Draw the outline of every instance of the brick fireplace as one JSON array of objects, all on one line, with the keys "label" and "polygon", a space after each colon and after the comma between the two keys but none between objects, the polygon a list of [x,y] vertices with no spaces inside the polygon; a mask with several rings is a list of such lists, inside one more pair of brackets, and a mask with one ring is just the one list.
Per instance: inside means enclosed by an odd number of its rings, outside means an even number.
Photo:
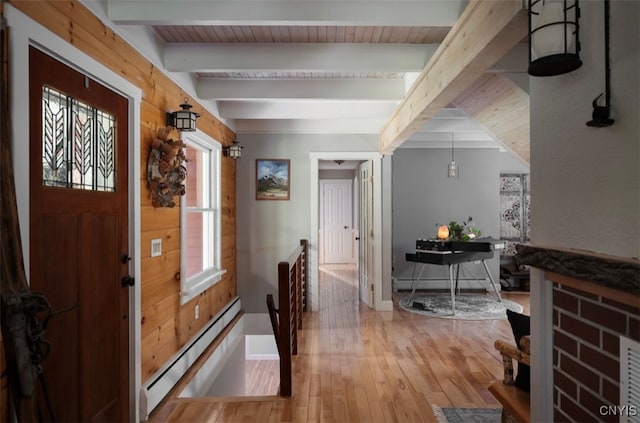
[{"label": "brick fireplace", "polygon": [[[547,417],[552,415],[555,422],[572,421],[580,422],[609,421],[619,422],[621,413],[640,418],[640,404],[631,404],[631,408],[621,407],[620,392],[620,344],[621,336],[640,343],[640,265],[638,260],[612,257],[580,252],[520,245],[518,251],[524,263],[540,270],[537,283],[546,285],[537,290],[532,289],[532,303],[537,302],[541,305],[540,310],[547,316],[537,316],[532,305],[532,322],[538,318],[549,323],[538,331],[538,340],[532,329],[532,345],[537,344],[540,356],[536,362],[553,366],[547,377],[540,377],[540,390],[549,394],[539,397],[538,401],[552,401],[553,407],[548,407]],[[532,372],[536,371],[534,358]],[[533,295],[540,295],[535,301]],[[532,411],[537,406],[532,403]]]}]

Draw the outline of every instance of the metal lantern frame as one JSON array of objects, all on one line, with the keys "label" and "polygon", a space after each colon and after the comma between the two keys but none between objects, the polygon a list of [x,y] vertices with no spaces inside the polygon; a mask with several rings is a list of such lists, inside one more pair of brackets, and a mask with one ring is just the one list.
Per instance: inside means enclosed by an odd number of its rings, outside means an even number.
[{"label": "metal lantern frame", "polygon": [[223,147],[223,152],[224,156],[230,157],[234,159],[236,159],[241,158],[241,157],[243,146],[239,145],[238,141],[233,141],[232,145],[227,146]]},{"label": "metal lantern frame", "polygon": [[184,103],[180,105],[181,110],[170,113],[167,113],[166,117],[167,119],[167,125],[175,128],[180,131],[185,132],[193,132],[197,130],[196,123],[196,119],[201,116],[198,113],[191,111],[192,105],[189,104],[186,98]]},{"label": "metal lantern frame", "polygon": [[[579,4],[579,0],[564,0],[553,2],[546,0],[528,0],[529,51],[529,58],[528,73],[533,76],[553,76],[567,73],[579,68],[582,64],[579,54],[580,50],[579,25],[580,11]],[[541,35],[541,31],[548,31],[561,25],[564,50],[559,53],[555,53],[539,57],[533,58],[533,39],[536,34]],[[533,27],[533,16],[539,17],[546,6],[545,2],[549,4],[557,3],[562,5],[562,19],[551,21],[535,27]],[[570,46],[570,39],[573,38],[573,50]]]}]

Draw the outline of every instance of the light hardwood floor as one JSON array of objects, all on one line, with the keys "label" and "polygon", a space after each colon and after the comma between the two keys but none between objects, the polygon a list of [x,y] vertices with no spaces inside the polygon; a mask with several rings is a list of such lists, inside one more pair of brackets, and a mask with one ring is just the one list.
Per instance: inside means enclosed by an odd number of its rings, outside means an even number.
[{"label": "light hardwood floor", "polygon": [[[486,388],[492,381],[502,378],[501,358],[493,346],[495,339],[501,338],[512,342],[513,336],[507,320],[467,321],[429,318],[394,307],[394,312],[375,312],[359,303],[357,279],[353,266],[345,265],[322,266],[320,273],[320,311],[304,315],[303,328],[299,335],[299,354],[294,359],[293,397],[287,399],[271,396],[232,398],[168,398],[149,419],[154,423],[177,422],[349,422],[436,422],[431,406],[450,407],[500,407]],[[262,393],[277,390],[273,367],[258,368],[257,373],[248,383],[255,384],[255,392]],[[503,292],[503,296],[523,305],[525,313],[529,313],[529,295]]]}]

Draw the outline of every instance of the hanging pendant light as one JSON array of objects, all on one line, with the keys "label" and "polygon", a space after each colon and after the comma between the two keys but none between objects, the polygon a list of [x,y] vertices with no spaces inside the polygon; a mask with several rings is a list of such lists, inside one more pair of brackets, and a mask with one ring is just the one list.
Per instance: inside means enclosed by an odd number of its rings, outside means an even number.
[{"label": "hanging pendant light", "polygon": [[580,49],[579,34],[579,21],[580,12],[578,0],[529,0],[528,4],[529,8],[528,14],[529,28],[529,60],[528,73],[533,76],[552,76],[567,73],[579,68],[582,64],[579,54]]},{"label": "hanging pendant light", "polygon": [[451,160],[449,164],[448,165],[448,170],[447,174],[448,178],[457,178],[458,176],[458,166],[456,162],[455,163],[454,152],[454,137],[452,133],[451,136]]}]

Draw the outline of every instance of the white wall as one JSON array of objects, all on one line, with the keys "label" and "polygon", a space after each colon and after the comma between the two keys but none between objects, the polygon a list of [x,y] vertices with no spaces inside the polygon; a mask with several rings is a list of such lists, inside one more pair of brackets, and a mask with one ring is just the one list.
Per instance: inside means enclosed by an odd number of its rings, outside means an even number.
[{"label": "white wall", "polygon": [[348,179],[354,179],[356,176],[356,172],[354,169],[346,170],[331,170],[329,169],[325,170],[321,169],[319,172],[319,179],[329,180]]},{"label": "white wall", "polygon": [[[310,225],[310,161],[309,152],[349,151],[354,152],[377,152],[378,142],[376,135],[272,135],[238,135],[238,142],[244,146],[242,157],[237,163],[237,220],[238,294],[242,297],[244,311],[258,313],[266,311],[265,297],[267,293],[277,294],[277,262],[285,260],[298,244],[300,239],[310,239],[309,229]],[[291,189],[289,201],[255,201],[255,159],[291,159]]]},{"label": "white wall", "polygon": [[640,85],[640,2],[615,0],[611,4],[611,95],[613,126],[606,128],[592,128],[585,125],[591,118],[593,99],[605,90],[604,36],[603,1],[580,2],[582,13],[580,24],[583,66],[572,73],[548,78],[530,78],[531,103],[531,243],[593,251],[623,257],[640,257]]}]

